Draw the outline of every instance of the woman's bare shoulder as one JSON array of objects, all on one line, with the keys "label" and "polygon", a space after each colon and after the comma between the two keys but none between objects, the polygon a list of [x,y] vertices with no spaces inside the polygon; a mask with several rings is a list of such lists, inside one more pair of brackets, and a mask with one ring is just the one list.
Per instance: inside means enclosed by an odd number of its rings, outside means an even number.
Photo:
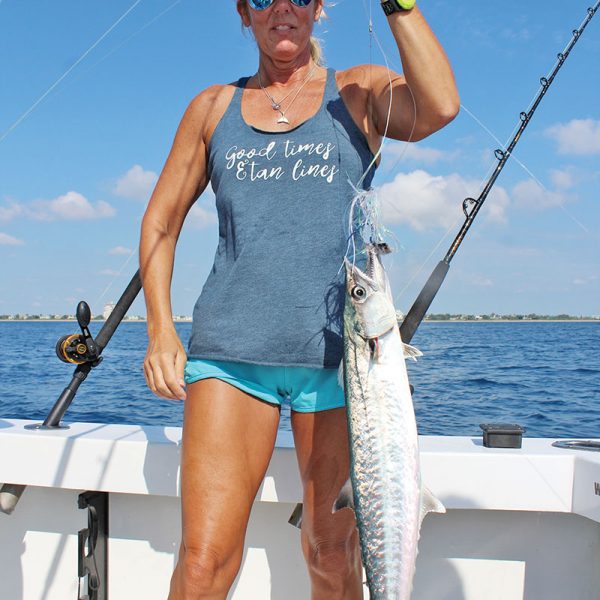
[{"label": "woman's bare shoulder", "polygon": [[336,77],[339,84],[366,84],[368,81],[368,77],[370,65],[356,65],[344,70],[336,71]]},{"label": "woman's bare shoulder", "polygon": [[382,83],[389,85],[389,80],[396,81],[400,78],[403,79],[402,76],[382,65],[370,64],[360,64],[336,73],[336,77],[340,88],[353,85],[363,90],[367,93],[372,90],[376,91],[381,87]]},{"label": "woman's bare shoulder", "polygon": [[182,120],[182,124],[185,123],[191,128],[202,134],[206,142],[208,142],[214,130],[224,114],[232,99],[238,82],[227,84],[216,84],[208,87],[200,92],[193,98],[189,104]]}]

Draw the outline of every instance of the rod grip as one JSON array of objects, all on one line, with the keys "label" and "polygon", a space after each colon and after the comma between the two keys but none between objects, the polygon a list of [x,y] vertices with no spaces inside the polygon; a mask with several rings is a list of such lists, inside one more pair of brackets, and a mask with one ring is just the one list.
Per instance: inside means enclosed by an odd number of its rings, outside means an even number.
[{"label": "rod grip", "polygon": [[25,485],[4,483],[0,485],[0,512],[10,515],[14,510],[22,494],[26,487]]},{"label": "rod grip", "polygon": [[418,327],[423,319],[441,286],[449,269],[449,263],[441,260],[435,268],[401,324],[400,329],[401,338],[404,343],[410,343]]}]

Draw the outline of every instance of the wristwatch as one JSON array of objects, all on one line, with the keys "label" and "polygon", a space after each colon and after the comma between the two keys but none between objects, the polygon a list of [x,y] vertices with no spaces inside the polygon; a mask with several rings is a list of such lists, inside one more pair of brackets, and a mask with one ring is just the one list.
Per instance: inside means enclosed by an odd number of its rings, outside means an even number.
[{"label": "wristwatch", "polygon": [[416,5],[416,0],[382,0],[381,5],[384,12],[387,17],[395,12],[400,12],[409,11]]}]

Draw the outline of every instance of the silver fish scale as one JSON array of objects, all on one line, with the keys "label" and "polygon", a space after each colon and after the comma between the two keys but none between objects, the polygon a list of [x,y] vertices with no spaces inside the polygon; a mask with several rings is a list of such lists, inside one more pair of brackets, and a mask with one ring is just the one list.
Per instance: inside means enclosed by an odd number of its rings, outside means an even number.
[{"label": "silver fish scale", "polygon": [[[346,359],[345,370],[351,455],[351,476],[355,498],[355,511],[360,535],[362,556],[372,600],[406,600],[410,598],[420,522],[420,483],[419,458],[416,425],[400,337],[397,326],[379,339],[379,361],[373,359],[367,342],[358,336],[351,321],[345,329]],[[353,317],[351,309],[346,316]]]}]

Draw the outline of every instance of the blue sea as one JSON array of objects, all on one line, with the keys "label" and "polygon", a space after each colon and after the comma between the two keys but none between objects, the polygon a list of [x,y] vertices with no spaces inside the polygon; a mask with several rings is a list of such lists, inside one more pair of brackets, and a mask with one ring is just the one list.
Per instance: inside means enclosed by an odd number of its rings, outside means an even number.
[{"label": "blue sea", "polygon": [[[479,423],[488,422],[513,422],[526,427],[526,437],[600,437],[600,322],[425,322],[412,341],[425,355],[416,363],[409,362],[409,373],[415,389],[414,397],[419,433],[431,435],[480,435]],[[104,362],[90,373],[65,416],[64,422],[75,421],[148,425],[182,425],[183,403],[156,398],[146,387],[142,367],[147,343],[146,324],[142,322],[123,322],[103,353]],[[74,367],[58,361],[54,348],[59,336],[77,332],[77,324],[68,322],[0,322],[0,418],[43,419],[71,378]],[[185,346],[191,331],[191,323],[177,323],[176,328]],[[290,430],[289,407],[283,407],[280,429]],[[102,323],[92,323],[91,330],[95,335]]]}]

